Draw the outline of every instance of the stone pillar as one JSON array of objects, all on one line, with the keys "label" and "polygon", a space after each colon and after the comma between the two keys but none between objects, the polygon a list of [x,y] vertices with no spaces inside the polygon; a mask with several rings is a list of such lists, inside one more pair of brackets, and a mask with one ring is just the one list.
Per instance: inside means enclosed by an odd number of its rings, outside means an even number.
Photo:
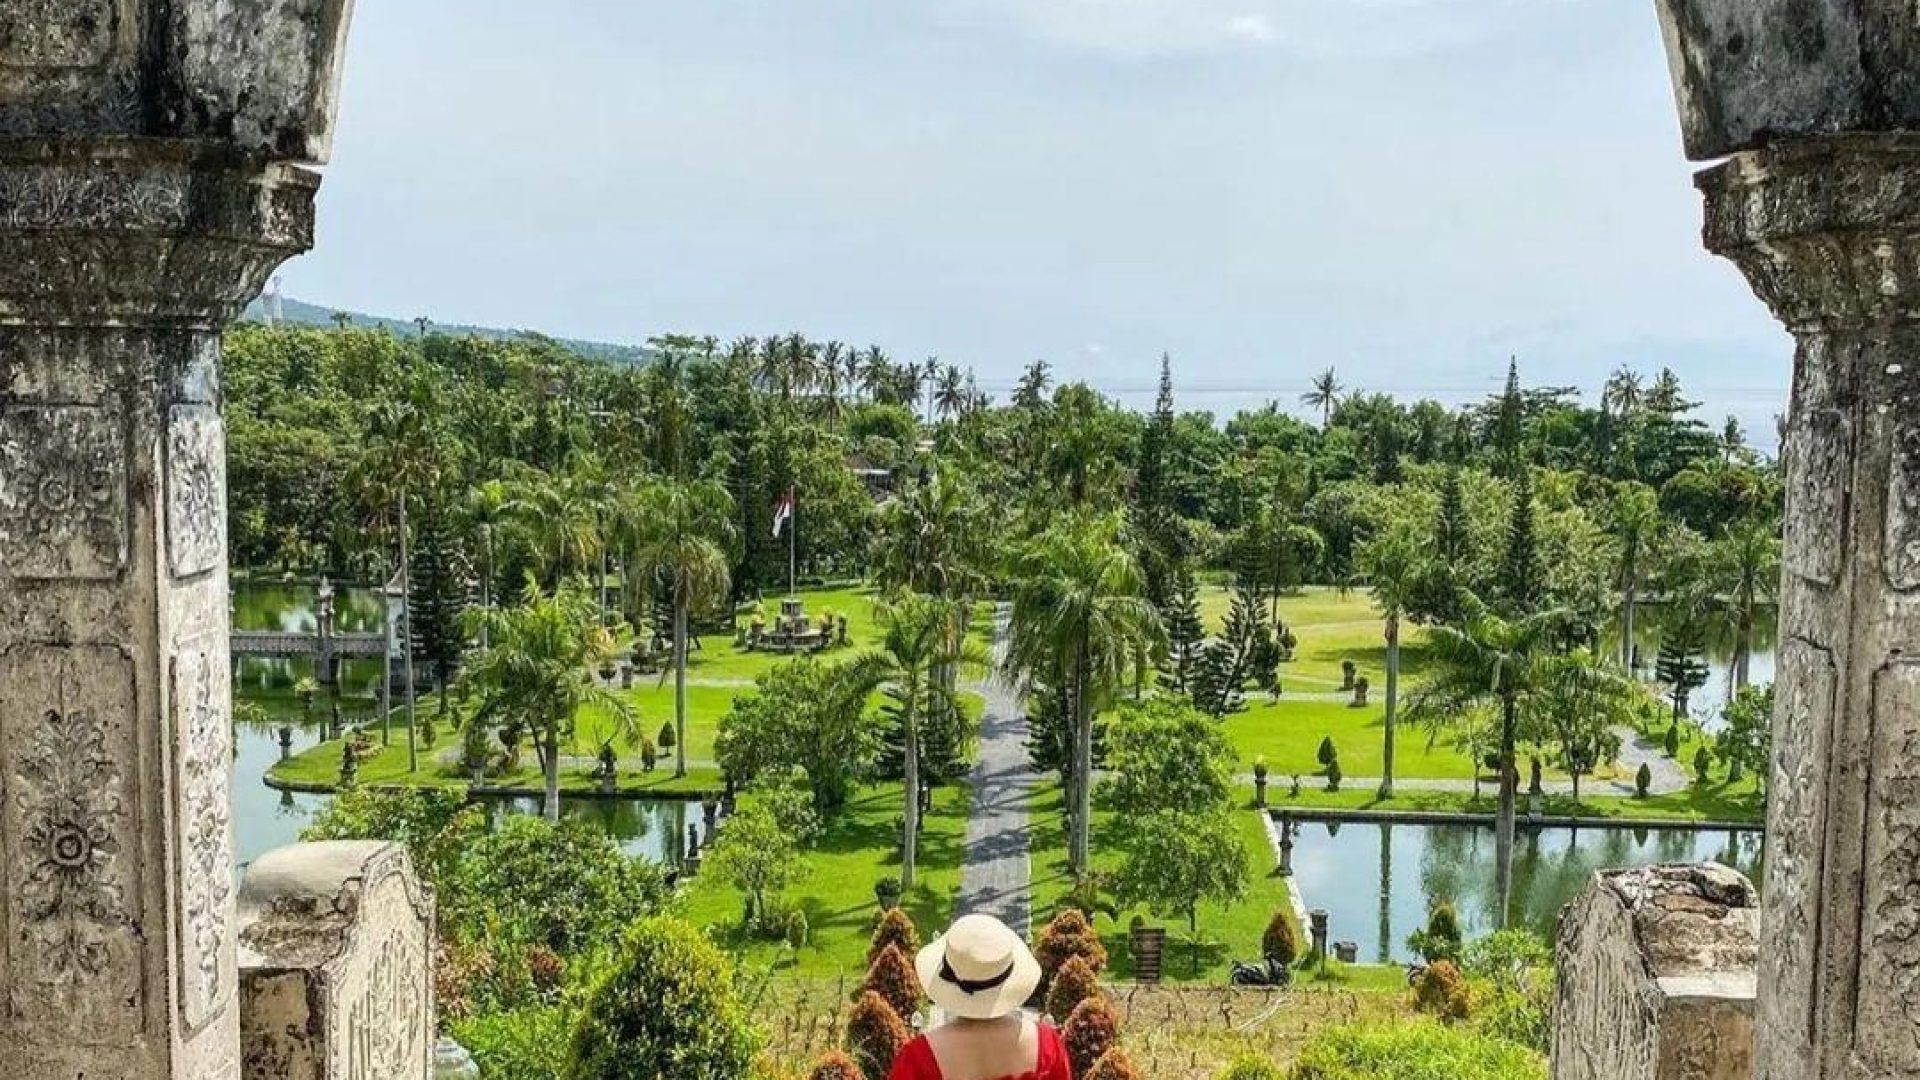
[{"label": "stone pillar", "polygon": [[286,163],[325,157],[347,0],[0,0],[0,1062],[17,1077],[228,1080],[239,1071],[230,809],[231,733],[224,440],[219,387],[219,332],[283,259],[310,246],[316,177]]},{"label": "stone pillar", "polygon": [[1920,661],[1920,206],[1920,16],[1903,0],[1660,0],[1687,149],[1696,160],[1727,158],[1698,177],[1707,202],[1705,244],[1734,261],[1798,342],[1785,456],[1788,496],[1767,859],[1756,1073],[1767,1080],[1866,1079],[1920,1076],[1920,918]]},{"label": "stone pillar", "polygon": [[1563,914],[1556,959],[1557,983],[1552,1035],[1552,1080],[1744,1080],[1753,1075],[1754,999],[1759,916],[1753,886],[1735,871],[1709,863],[1699,867],[1669,866],[1600,874]]},{"label": "stone pillar", "polygon": [[379,842],[333,842],[298,845],[270,852],[252,865],[240,892],[240,1023],[244,1080],[421,1080],[430,1074],[434,1055],[434,1012],[432,990],[433,909],[403,847]]}]

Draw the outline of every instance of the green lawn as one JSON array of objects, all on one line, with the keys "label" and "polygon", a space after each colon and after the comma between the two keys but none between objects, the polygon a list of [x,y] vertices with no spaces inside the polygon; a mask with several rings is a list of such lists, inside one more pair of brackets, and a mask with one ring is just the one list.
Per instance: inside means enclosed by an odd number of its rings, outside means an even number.
[{"label": "green lawn", "polygon": [[[743,894],[717,879],[701,876],[690,883],[680,902],[682,914],[695,924],[709,927],[717,942],[746,963],[801,975],[858,978],[865,970],[865,954],[878,906],[872,888],[879,878],[899,875],[896,820],[903,811],[903,788],[896,784],[862,788],[840,817],[831,821],[805,859],[806,867],[799,880],[782,894],[782,901],[805,911],[813,938],[806,947],[793,954],[780,944],[751,939],[741,928]],[[920,844],[916,885],[901,901],[925,937],[940,932],[953,917],[953,903],[959,887],[970,793],[963,785],[937,787]]]},{"label": "green lawn", "polygon": [[[1696,786],[1685,792],[1642,799],[1627,795],[1584,794],[1577,804],[1570,796],[1548,796],[1543,804],[1548,815],[1608,819],[1639,819],[1666,821],[1760,822],[1765,806],[1749,784],[1735,785],[1718,784],[1702,789]],[[1478,800],[1469,793],[1401,791],[1391,800],[1380,800],[1374,791],[1349,789],[1331,794],[1321,785],[1308,782],[1298,798],[1290,796],[1287,784],[1278,782],[1269,788],[1269,807],[1278,810],[1293,808],[1304,810],[1330,809],[1412,813],[1467,813],[1491,815],[1497,811],[1497,793],[1490,783]],[[1251,785],[1243,789],[1249,805],[1253,797]]]},{"label": "green lawn", "polygon": [[[1376,693],[1368,708],[1357,709],[1342,701],[1290,699],[1283,695],[1277,704],[1257,695],[1249,699],[1249,708],[1225,719],[1225,731],[1240,755],[1243,771],[1250,771],[1254,761],[1264,755],[1276,786],[1283,785],[1291,775],[1300,775],[1306,784],[1323,771],[1316,756],[1323,738],[1332,737],[1344,775],[1355,777],[1380,776],[1385,710]],[[1424,731],[1401,725],[1396,742],[1396,774],[1403,776],[1471,779],[1473,762],[1444,741],[1430,748]]]}]

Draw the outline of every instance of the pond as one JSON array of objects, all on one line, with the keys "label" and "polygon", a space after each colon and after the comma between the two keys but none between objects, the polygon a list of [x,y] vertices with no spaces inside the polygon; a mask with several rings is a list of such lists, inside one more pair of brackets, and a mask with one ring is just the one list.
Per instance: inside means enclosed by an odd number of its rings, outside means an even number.
[{"label": "pond", "polygon": [[[1432,905],[1443,900],[1454,904],[1469,938],[1496,930],[1495,835],[1491,826],[1307,821],[1300,826],[1294,858],[1294,884],[1308,906],[1329,911],[1331,941],[1356,941],[1362,962],[1402,962],[1415,958],[1405,942],[1423,924]],[[1512,911],[1515,924],[1551,936],[1556,928],[1560,910],[1584,887],[1596,870],[1678,862],[1719,861],[1760,882],[1762,836],[1758,833],[1686,829],[1650,830],[1557,827],[1522,831],[1516,841]]]},{"label": "pond", "polygon": [[[277,731],[283,724],[293,730],[293,754],[320,744],[323,720],[332,707],[323,695],[309,705],[294,692],[297,681],[313,673],[309,660],[243,659],[235,690],[237,700],[248,703],[255,718],[236,720],[233,794],[236,861],[243,867],[269,850],[299,841],[299,833],[326,804],[328,796],[279,792],[263,783],[267,772],[281,757]],[[591,820],[617,839],[628,854],[657,861],[676,861],[684,848],[687,822],[700,820],[699,805],[679,801],[577,798],[562,801],[563,816]],[[233,587],[233,619],[236,630],[312,631],[316,628],[312,587],[237,583]],[[378,715],[376,692],[383,668],[379,661],[343,661],[339,710],[347,724],[367,722]],[[374,590],[341,588],[335,601],[342,632],[378,631],[385,602]],[[483,798],[493,822],[509,814],[539,814],[539,800],[534,798]]]}]

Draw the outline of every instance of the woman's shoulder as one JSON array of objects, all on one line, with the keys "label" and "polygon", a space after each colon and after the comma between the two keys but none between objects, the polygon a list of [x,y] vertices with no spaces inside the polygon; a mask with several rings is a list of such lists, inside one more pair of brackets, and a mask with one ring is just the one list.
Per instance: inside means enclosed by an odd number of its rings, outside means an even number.
[{"label": "woman's shoulder", "polygon": [[937,1061],[927,1036],[923,1034],[912,1038],[896,1055],[894,1065],[889,1075],[897,1080],[940,1080],[940,1073],[937,1066]]}]

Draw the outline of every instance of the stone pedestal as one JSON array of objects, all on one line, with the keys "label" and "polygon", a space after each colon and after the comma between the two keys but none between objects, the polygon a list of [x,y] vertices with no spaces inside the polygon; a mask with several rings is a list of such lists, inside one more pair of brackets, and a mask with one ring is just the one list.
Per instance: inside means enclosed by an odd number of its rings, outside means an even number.
[{"label": "stone pedestal", "polygon": [[230,815],[231,730],[224,437],[219,388],[219,333],[284,259],[310,246],[316,177],[286,164],[325,157],[347,0],[0,0],[0,1068],[23,1079],[229,1080],[239,1072]]},{"label": "stone pedestal", "polygon": [[1770,791],[1756,1073],[1767,1080],[1889,1080],[1920,1075],[1920,732],[1920,309],[1920,134],[1920,14],[1901,0],[1660,0],[1687,148],[1695,159],[1728,158],[1698,177],[1707,203],[1706,245],[1733,260],[1798,342],[1786,445],[1787,499],[1773,767]]},{"label": "stone pedestal", "polygon": [[1556,958],[1557,986],[1552,1037],[1552,1080],[1747,1080],[1753,1073],[1755,971],[1759,917],[1753,887],[1736,871],[1711,864],[1693,867],[1661,867],[1602,874],[1564,911]]},{"label": "stone pedestal", "polygon": [[254,863],[240,892],[240,1020],[244,1080],[419,1080],[430,1075],[434,1059],[434,1012],[432,994],[433,911],[402,847],[378,842],[336,842],[299,845],[274,851]]}]

